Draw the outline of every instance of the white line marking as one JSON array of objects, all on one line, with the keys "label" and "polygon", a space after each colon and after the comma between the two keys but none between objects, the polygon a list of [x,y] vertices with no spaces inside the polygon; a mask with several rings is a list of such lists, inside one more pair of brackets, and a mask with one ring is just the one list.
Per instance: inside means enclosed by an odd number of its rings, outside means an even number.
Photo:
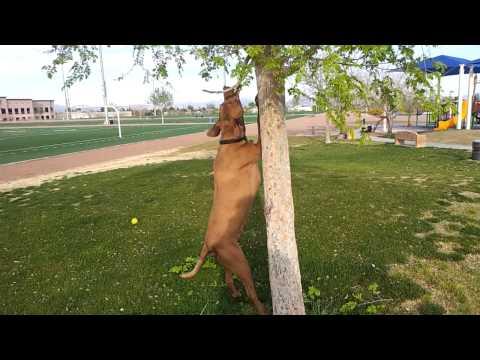
[{"label": "white line marking", "polygon": [[[40,149],[47,148],[54,148],[60,145],[71,145],[80,144],[99,141],[104,141],[116,138],[119,136],[111,136],[113,137],[100,138],[76,141],[64,143],[51,144],[24,148],[8,150],[4,150],[0,151],[0,154],[12,153],[14,151],[22,151],[26,152],[26,150]],[[191,126],[183,127],[181,128],[165,129],[154,131],[150,131],[133,134],[128,135],[124,135],[122,139],[140,136],[146,134],[150,134],[162,132],[165,133],[173,131],[183,130],[196,127],[199,125],[193,125]]]}]

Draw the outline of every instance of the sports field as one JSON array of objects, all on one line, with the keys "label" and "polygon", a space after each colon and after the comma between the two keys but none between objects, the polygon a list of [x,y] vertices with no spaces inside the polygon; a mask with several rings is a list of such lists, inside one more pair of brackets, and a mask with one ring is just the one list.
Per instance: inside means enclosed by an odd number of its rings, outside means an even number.
[{"label": "sports field", "polygon": [[[48,124],[44,123],[17,123],[0,126],[0,164],[3,164],[87,150],[110,146],[157,139],[205,131],[210,125],[207,118],[186,117],[168,118],[166,125],[160,125],[158,119],[146,120],[142,123],[139,119],[121,120],[122,128],[122,139],[118,137],[118,126],[108,126],[102,125],[103,120],[89,121],[69,121],[62,124],[58,122]],[[245,116],[245,122],[250,123],[256,121],[256,114]],[[288,114],[286,119],[297,118],[299,114]]]},{"label": "sports field", "polygon": [[[90,119],[62,120],[49,121],[45,120],[39,121],[0,122],[0,129],[4,127],[27,127],[49,126],[78,125],[103,125],[104,121],[104,118],[94,118]],[[178,115],[170,116],[165,116],[164,120],[166,124],[202,123],[208,123],[216,121],[218,114],[211,114],[213,115],[193,116]],[[121,124],[162,124],[162,120],[160,116],[154,117],[129,117],[121,118]],[[287,114],[287,119],[305,116],[312,116],[313,112],[292,112]],[[256,114],[249,114],[251,113],[243,115],[246,123],[251,123],[256,121]],[[116,118],[109,117],[112,119],[116,122]]]}]

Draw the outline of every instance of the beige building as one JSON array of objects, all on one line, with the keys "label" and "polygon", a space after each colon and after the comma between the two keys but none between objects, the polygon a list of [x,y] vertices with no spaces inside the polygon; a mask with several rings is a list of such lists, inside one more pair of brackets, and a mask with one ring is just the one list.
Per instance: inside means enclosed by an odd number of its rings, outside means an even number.
[{"label": "beige building", "polygon": [[43,100],[21,99],[12,99],[4,97],[0,97],[0,121],[16,121],[39,120],[50,120],[56,118],[54,107],[54,100]]}]

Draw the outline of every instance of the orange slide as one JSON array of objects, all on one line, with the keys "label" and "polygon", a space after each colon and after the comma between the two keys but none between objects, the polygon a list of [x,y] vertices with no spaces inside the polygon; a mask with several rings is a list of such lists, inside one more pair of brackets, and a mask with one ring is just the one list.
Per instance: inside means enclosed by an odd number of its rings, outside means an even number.
[{"label": "orange slide", "polygon": [[[454,116],[446,120],[440,121],[439,120],[438,127],[434,128],[434,130],[446,130],[453,127],[456,127],[457,121],[457,116]],[[462,118],[463,120],[466,116],[468,104],[468,100],[463,100],[462,103]]]}]

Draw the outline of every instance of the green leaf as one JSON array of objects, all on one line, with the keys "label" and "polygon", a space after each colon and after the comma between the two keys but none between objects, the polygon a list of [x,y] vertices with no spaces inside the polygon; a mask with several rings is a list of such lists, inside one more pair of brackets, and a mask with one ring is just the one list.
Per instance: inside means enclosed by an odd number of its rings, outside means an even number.
[{"label": "green leaf", "polygon": [[357,306],[357,302],[353,301],[350,301],[346,303],[339,309],[340,313],[344,314],[348,314],[353,312],[356,308]]},{"label": "green leaf", "polygon": [[313,286],[309,286],[308,291],[307,293],[309,297],[313,300],[318,297],[320,296],[320,290]]},{"label": "green leaf", "polygon": [[197,259],[193,257],[188,257],[185,259],[185,263],[196,263],[197,261]]},{"label": "green leaf", "polygon": [[363,300],[363,296],[362,293],[358,292],[359,293],[355,293],[354,292],[353,297],[360,302]]},{"label": "green leaf", "polygon": [[170,268],[168,272],[171,273],[173,273],[178,274],[182,272],[183,268],[183,266],[176,265],[171,268]]},{"label": "green leaf", "polygon": [[378,311],[376,306],[372,304],[367,307],[366,312],[368,314],[377,314]]},{"label": "green leaf", "polygon": [[380,294],[380,291],[378,289],[378,285],[377,283],[373,283],[368,286],[368,290],[373,294],[376,295]]},{"label": "green leaf", "polygon": [[217,268],[217,266],[212,260],[208,259],[207,260],[204,264],[203,267],[205,269],[213,269]]}]

